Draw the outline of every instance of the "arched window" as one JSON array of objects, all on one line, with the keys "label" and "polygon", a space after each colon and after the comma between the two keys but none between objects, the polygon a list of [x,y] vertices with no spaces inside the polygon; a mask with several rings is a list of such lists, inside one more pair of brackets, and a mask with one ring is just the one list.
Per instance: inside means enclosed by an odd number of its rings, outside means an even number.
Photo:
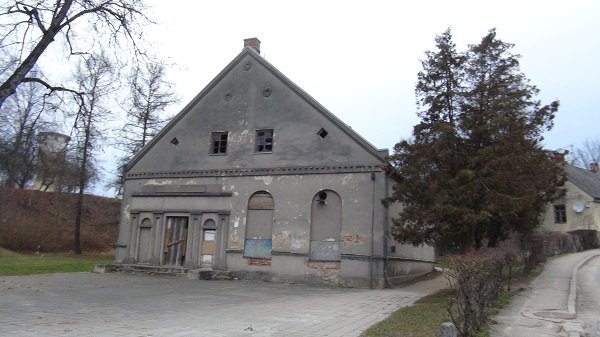
[{"label": "arched window", "polygon": [[253,194],[248,201],[248,206],[246,224],[246,232],[244,250],[244,257],[271,259],[272,246],[272,233],[274,210],[274,200],[270,193],[264,191],[260,191]]},{"label": "arched window", "polygon": [[330,261],[339,261],[341,257],[340,244],[341,239],[342,211],[342,206],[341,199],[337,193],[331,190],[321,190],[313,197],[311,209],[310,244],[310,254],[309,256],[311,260]]}]

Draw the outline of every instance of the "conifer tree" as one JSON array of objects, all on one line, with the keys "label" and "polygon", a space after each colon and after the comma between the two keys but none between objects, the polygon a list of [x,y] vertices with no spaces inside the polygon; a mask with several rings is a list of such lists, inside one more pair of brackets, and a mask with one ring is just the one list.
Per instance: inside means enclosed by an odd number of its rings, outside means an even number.
[{"label": "conifer tree", "polygon": [[457,53],[449,30],[436,38],[437,52],[427,52],[416,88],[421,120],[414,128],[412,140],[398,142],[391,160],[390,175],[395,178],[394,194],[387,202],[398,201],[403,203],[403,210],[394,221],[392,235],[401,242],[433,244],[441,250],[465,251],[471,248],[477,249],[485,245],[494,246],[511,233],[528,234],[538,225],[538,218],[546,203],[560,196],[564,176],[561,167],[541,145],[543,131],[551,130],[553,117],[558,108],[558,100],[543,106],[535,97],[539,92],[519,69],[519,56],[511,53],[512,45],[497,39],[495,30],[491,30],[478,45],[472,45],[465,54]]}]

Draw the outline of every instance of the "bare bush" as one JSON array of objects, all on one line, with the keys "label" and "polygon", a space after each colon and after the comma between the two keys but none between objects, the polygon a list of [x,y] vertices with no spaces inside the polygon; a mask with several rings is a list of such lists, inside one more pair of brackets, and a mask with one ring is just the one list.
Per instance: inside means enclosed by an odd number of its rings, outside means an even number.
[{"label": "bare bush", "polygon": [[449,312],[454,323],[457,328],[460,337],[470,337],[481,331],[487,322],[492,310],[503,287],[503,271],[507,261],[507,255],[503,252],[496,250],[488,250],[475,252],[460,256],[450,256],[446,263],[445,275],[455,293],[449,305]]}]

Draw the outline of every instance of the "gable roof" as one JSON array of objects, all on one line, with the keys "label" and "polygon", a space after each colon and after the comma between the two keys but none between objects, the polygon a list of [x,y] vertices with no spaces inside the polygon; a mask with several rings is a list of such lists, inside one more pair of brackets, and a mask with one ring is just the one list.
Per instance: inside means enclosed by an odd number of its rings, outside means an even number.
[{"label": "gable roof", "polygon": [[595,199],[600,200],[600,175],[591,171],[577,167],[565,163],[564,168],[567,178],[570,182]]},{"label": "gable roof", "polygon": [[188,113],[238,64],[247,56],[251,57],[264,67],[285,85],[312,107],[330,121],[344,133],[352,139],[375,158],[384,163],[388,154],[388,149],[378,149],[329,111],[272,65],[267,61],[255,50],[251,47],[245,47],[209,84],[186,105],[151,141],[147,143],[145,147],[130,160],[126,167],[126,171],[133,167],[149,150],[158,141],[175,125]]}]

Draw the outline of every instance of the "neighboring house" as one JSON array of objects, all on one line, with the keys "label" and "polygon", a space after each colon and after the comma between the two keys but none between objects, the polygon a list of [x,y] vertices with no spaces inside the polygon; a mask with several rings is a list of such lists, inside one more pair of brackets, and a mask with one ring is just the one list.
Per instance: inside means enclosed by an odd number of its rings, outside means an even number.
[{"label": "neighboring house", "polygon": [[431,271],[433,267],[433,248],[397,244],[386,233],[392,217],[398,214],[398,205],[385,209],[381,201],[391,194],[392,183],[383,171],[387,150],[378,150],[332,114],[260,56],[260,40],[245,39],[245,48],[126,166],[122,218],[117,247],[116,263],[188,269],[209,269],[224,270],[238,277],[287,282],[323,283],[347,286],[374,287]]},{"label": "neighboring house", "polygon": [[592,164],[589,170],[584,169],[564,163],[564,169],[566,174],[567,180],[564,187],[566,191],[565,196],[551,204],[549,204],[544,216],[542,229],[546,231],[559,231],[566,232],[578,230],[591,230],[600,231],[600,176],[597,163]]}]

